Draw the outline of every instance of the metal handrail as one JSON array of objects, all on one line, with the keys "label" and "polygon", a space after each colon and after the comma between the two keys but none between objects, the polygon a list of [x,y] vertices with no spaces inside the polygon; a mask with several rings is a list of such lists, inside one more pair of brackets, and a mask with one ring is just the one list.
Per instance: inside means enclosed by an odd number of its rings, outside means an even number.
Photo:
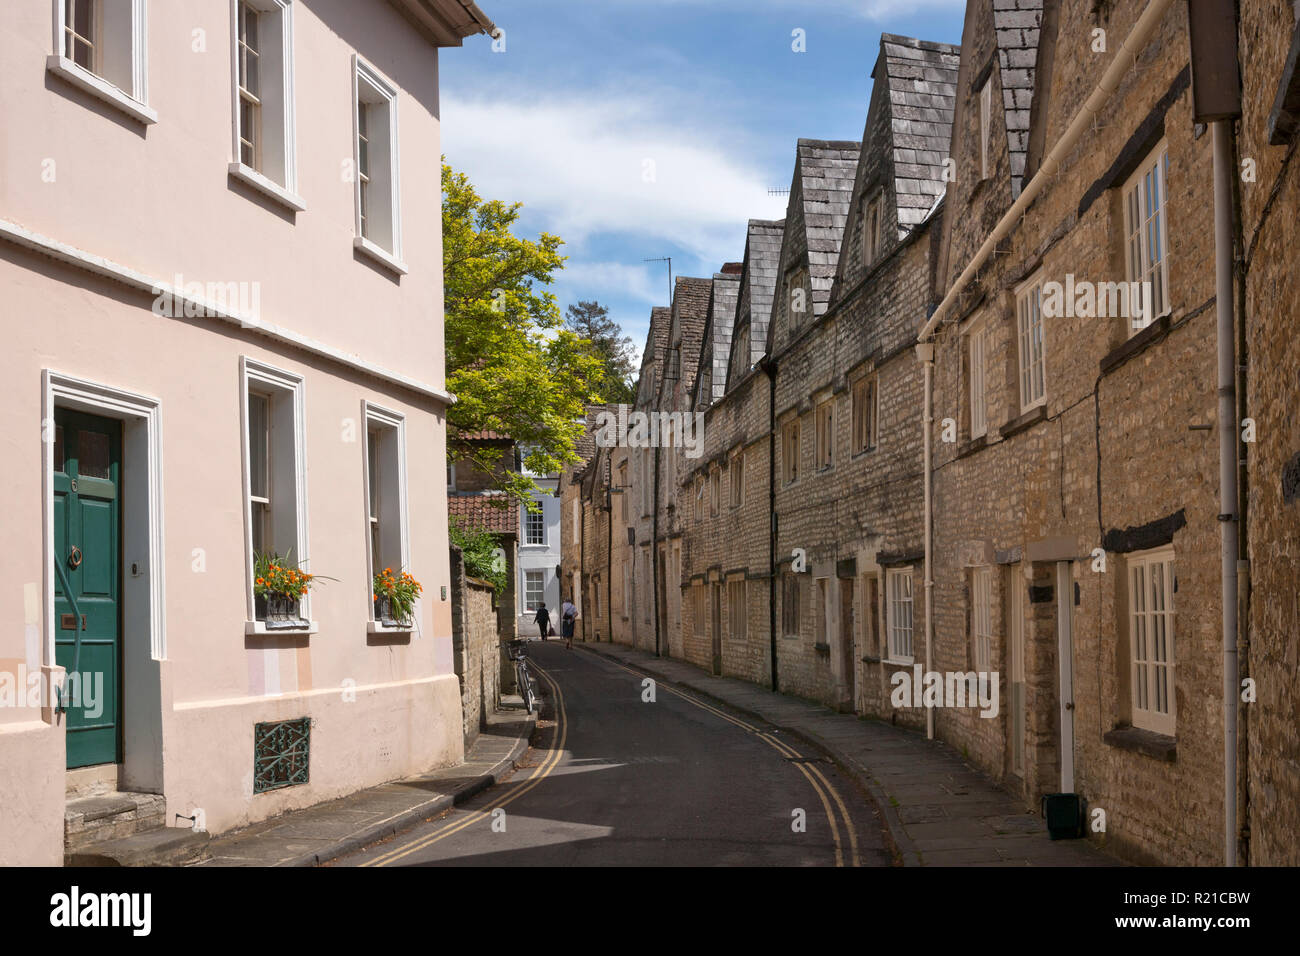
[{"label": "metal handrail", "polygon": [[[65,572],[57,558],[53,564],[65,598],[71,606],[74,616],[75,631],[74,654],[71,673],[79,673],[79,658],[81,646],[82,617]],[[59,688],[56,713],[61,714],[66,711],[65,693],[69,682],[65,676],[64,684]]]}]

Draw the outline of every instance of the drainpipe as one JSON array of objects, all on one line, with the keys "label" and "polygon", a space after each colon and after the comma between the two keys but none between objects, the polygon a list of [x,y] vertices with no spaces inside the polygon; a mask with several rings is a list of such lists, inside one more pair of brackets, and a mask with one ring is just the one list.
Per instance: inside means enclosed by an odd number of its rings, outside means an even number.
[{"label": "drainpipe", "polygon": [[652,589],[654,617],[655,654],[660,657],[660,631],[659,596],[660,590],[658,541],[660,485],[660,443],[656,440],[654,451],[654,481],[651,554]]},{"label": "drainpipe", "polygon": [[[924,371],[923,424],[924,555],[925,635],[925,669],[927,676],[931,671],[931,652],[933,633],[933,596],[932,547],[933,513],[931,467],[932,385],[934,354],[934,343],[927,342],[916,345],[917,358],[922,362]],[[926,725],[927,739],[934,739],[934,711],[930,704],[926,703]]]},{"label": "drainpipe", "polygon": [[779,692],[777,627],[776,623],[777,565],[776,552],[778,528],[778,520],[776,508],[775,455],[775,404],[777,363],[766,354],[759,363],[769,380],[769,508],[771,517],[769,531],[769,619],[770,663],[772,691]]},{"label": "drainpipe", "polygon": [[1212,121],[1218,381],[1218,405],[1221,561],[1223,656],[1224,781],[1224,866],[1237,866],[1237,704],[1238,666],[1237,647],[1238,555],[1236,377],[1234,339],[1232,210],[1233,142],[1232,119]]},{"label": "drainpipe", "polygon": [[613,474],[612,457],[607,457],[606,462],[610,469],[610,474],[606,482],[607,496],[607,554],[606,593],[607,628],[609,636],[608,641],[613,644],[612,613],[612,582],[612,543],[613,537],[612,482]]}]

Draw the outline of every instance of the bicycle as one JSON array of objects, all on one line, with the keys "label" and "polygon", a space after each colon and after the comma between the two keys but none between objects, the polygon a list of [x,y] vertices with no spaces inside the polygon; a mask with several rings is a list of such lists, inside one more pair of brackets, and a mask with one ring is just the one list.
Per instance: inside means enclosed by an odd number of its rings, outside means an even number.
[{"label": "bicycle", "polygon": [[536,681],[529,670],[525,640],[517,639],[508,642],[507,647],[508,656],[515,664],[517,684],[527,713],[533,713],[535,709],[540,709]]}]

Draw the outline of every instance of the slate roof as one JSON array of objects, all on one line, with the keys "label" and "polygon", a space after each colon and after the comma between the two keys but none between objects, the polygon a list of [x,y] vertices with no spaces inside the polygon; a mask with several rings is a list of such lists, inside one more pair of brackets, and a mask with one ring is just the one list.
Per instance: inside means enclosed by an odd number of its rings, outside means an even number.
[{"label": "slate roof", "polygon": [[673,324],[680,333],[680,353],[677,370],[681,381],[664,383],[677,389],[677,394],[690,398],[698,368],[701,347],[709,310],[709,304],[712,281],[708,279],[681,276],[676,279],[672,306]]},{"label": "slate roof", "polygon": [[993,0],[993,15],[999,66],[999,76],[1006,122],[1013,199],[1019,196],[1023,185],[1029,136],[1030,111],[1043,5],[1043,0]]},{"label": "slate roof", "polygon": [[511,505],[504,494],[448,494],[448,515],[460,517],[462,525],[474,530],[481,530],[501,534],[518,534],[519,508]]},{"label": "slate roof", "polygon": [[[923,221],[946,186],[942,176],[944,161],[949,153],[960,52],[959,46],[882,33],[880,58],[873,73],[877,82],[884,80],[888,87],[892,132],[896,208],[900,233],[905,233]],[[994,0],[995,4],[1010,2],[1038,2],[1042,0]]]},{"label": "slate roof", "polygon": [[832,141],[799,139],[797,156],[813,305],[813,316],[820,316],[826,311],[837,269],[838,259],[853,193],[861,143],[849,141]]},{"label": "slate roof", "polygon": [[740,275],[734,272],[720,272],[713,276],[710,297],[708,321],[705,332],[712,350],[703,352],[712,363],[711,384],[711,394],[702,397],[707,404],[722,398],[725,390],[733,327],[738,304]]},{"label": "slate roof", "polygon": [[742,281],[748,284],[750,331],[750,365],[757,363],[766,352],[766,339],[778,273],[785,221],[749,220],[745,260],[745,274]]}]

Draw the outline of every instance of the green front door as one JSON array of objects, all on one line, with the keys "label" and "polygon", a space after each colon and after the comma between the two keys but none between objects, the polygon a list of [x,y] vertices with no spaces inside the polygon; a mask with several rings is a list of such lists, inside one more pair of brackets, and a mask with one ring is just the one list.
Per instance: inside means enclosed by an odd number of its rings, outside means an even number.
[{"label": "green front door", "polygon": [[121,645],[120,638],[120,512],[121,422],[77,412],[56,409],[54,467],[54,559],[63,570],[81,620],[77,620],[69,594],[65,594],[59,574],[54,573],[56,663],[68,671],[67,768],[121,761],[120,704]]}]

